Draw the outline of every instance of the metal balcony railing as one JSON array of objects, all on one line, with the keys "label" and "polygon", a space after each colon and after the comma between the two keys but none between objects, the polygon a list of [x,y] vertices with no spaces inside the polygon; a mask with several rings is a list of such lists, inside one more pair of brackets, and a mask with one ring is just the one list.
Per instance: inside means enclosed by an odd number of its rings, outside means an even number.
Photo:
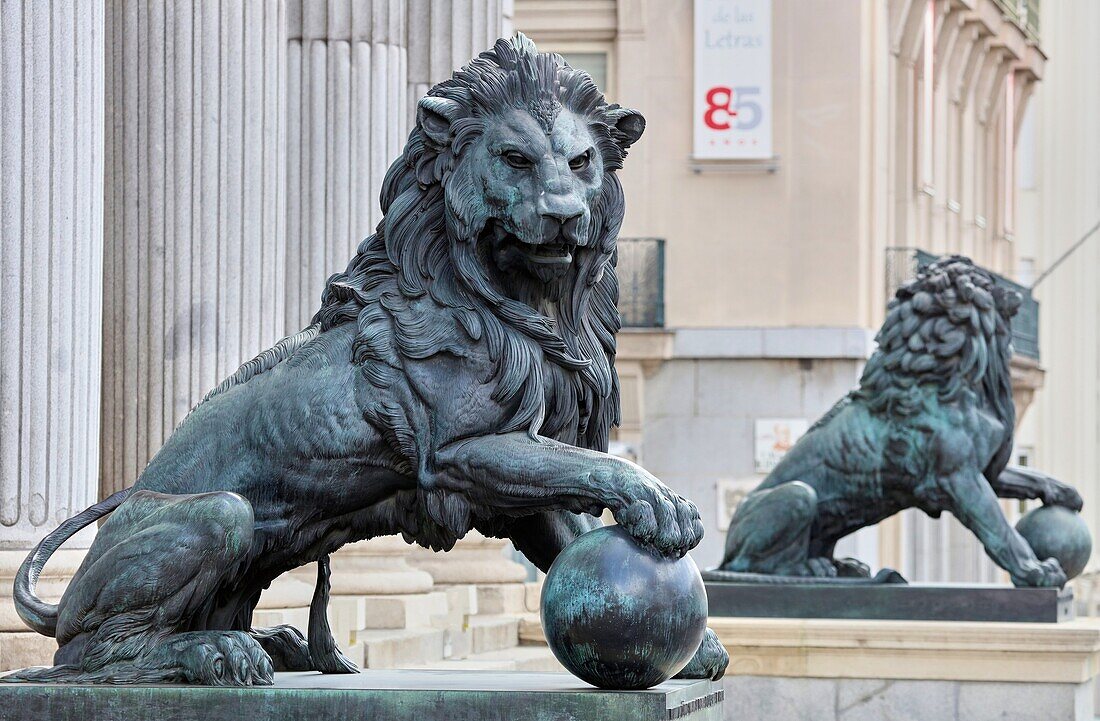
[{"label": "metal balcony railing", "polygon": [[664,281],[664,240],[659,238],[618,238],[616,269],[620,287],[619,308],[623,327],[658,328],[664,326],[665,318]]},{"label": "metal balcony railing", "polygon": [[995,0],[996,4],[1000,7],[1003,13],[1023,30],[1032,39],[1037,41],[1039,33],[1040,0]]},{"label": "metal balcony railing", "polygon": [[[1012,321],[1013,348],[1016,354],[1036,361],[1040,360],[1039,337],[1039,303],[1034,298],[1030,289],[1000,275],[991,272],[997,285],[1019,292],[1021,299],[1021,305]],[[905,247],[895,247],[886,249],[886,266],[887,298],[892,299],[898,287],[914,278],[918,270],[937,260],[939,256],[920,249]]]}]

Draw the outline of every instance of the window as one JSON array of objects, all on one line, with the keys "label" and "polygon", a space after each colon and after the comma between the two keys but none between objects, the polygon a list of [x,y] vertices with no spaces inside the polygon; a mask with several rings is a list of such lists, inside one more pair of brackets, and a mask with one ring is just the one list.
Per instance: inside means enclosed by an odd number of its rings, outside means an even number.
[{"label": "window", "polygon": [[560,52],[570,66],[583,70],[589,73],[598,87],[606,93],[610,93],[608,82],[609,75],[608,70],[608,52]]}]

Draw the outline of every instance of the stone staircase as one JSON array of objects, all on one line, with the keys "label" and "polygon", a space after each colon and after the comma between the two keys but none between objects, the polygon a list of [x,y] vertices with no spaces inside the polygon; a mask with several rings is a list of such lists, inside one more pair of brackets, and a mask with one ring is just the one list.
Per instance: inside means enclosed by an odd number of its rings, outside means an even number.
[{"label": "stone staircase", "polygon": [[[542,639],[538,616],[540,584],[524,582],[526,572],[501,556],[498,542],[483,539],[469,544],[469,550],[444,557],[424,555],[424,566],[433,572],[406,564],[407,545],[388,540],[353,545],[333,556],[332,593],[328,617],[339,649],[362,669],[486,669],[564,672]],[[252,623],[257,628],[289,624],[306,633],[316,573],[315,567],[307,566],[279,578],[262,596]],[[17,617],[9,598],[0,598],[0,672],[26,666],[51,664],[56,641],[28,630]],[[62,579],[42,579],[49,598],[57,598],[64,586]]]},{"label": "stone staircase", "polygon": [[[537,611],[539,584],[511,583],[495,584],[435,586],[429,593],[398,595],[335,595],[330,602],[330,623],[338,645],[346,656],[362,668],[480,669],[565,672],[541,639],[541,627],[536,634],[530,632],[531,625],[539,626]],[[261,608],[253,615],[256,627],[291,624],[304,631],[308,626],[308,605],[289,608]]]}]

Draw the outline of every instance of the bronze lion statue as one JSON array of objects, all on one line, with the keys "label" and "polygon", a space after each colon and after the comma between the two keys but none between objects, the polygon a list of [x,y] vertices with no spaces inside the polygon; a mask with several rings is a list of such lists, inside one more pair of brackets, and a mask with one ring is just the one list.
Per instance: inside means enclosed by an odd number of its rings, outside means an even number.
[{"label": "bronze lion statue", "polygon": [[[1080,511],[1082,500],[1076,489],[1029,469],[1006,467],[1013,447],[1015,412],[1010,382],[1011,320],[1020,305],[1019,293],[996,286],[991,275],[965,258],[953,255],[932,263],[896,293],[858,386],[818,420],[736,510],[727,534],[725,556],[719,568],[704,573],[707,579],[770,582],[834,579],[844,582],[870,582],[868,567],[857,560],[833,558],[838,539],[913,506],[934,517],[948,510],[978,537],[991,558],[1020,586],[1063,586],[1067,578],[1056,559],[1040,559],[1006,519],[997,498],[1034,499]],[[877,581],[904,581],[888,568],[876,576]]]},{"label": "bronze lion statue", "polygon": [[[605,508],[636,540],[666,555],[681,556],[698,543],[703,532],[697,508],[637,465],[606,454],[610,430],[620,415],[614,360],[617,329],[616,241],[625,201],[615,172],[646,125],[640,113],[607,103],[589,76],[521,37],[501,41],[421,98],[404,154],[388,170],[380,198],[385,217],[343,271],[329,278],[312,325],[266,350],[213,390],[184,420],[133,485],[63,523],[35,548],[17,575],[16,608],[29,626],[58,640],[54,667],[21,671],[3,680],[109,683],[179,682],[216,685],[271,684],[274,670],[355,671],[334,645],[326,620],[330,553],[351,541],[389,534],[441,551],[472,529],[507,539],[544,571],[571,540],[592,528]],[[262,591],[280,574],[314,560],[320,563],[307,640],[294,628],[251,630],[252,613]],[[48,605],[33,595],[37,578],[50,554],[79,528],[109,514],[58,606]],[[710,633],[684,674],[717,678],[725,667],[725,653]]]}]

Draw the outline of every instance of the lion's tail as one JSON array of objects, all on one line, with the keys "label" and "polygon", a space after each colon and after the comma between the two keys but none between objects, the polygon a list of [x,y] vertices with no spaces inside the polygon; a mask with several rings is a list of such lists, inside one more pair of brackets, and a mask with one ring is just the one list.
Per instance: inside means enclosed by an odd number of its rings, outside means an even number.
[{"label": "lion's tail", "polygon": [[63,522],[34,548],[20,567],[15,577],[13,599],[18,614],[29,627],[44,635],[55,637],[58,615],[57,604],[49,604],[37,597],[35,590],[40,575],[49,558],[69,538],[85,527],[116,509],[129,496],[133,489],[129,488],[116,493]]}]

